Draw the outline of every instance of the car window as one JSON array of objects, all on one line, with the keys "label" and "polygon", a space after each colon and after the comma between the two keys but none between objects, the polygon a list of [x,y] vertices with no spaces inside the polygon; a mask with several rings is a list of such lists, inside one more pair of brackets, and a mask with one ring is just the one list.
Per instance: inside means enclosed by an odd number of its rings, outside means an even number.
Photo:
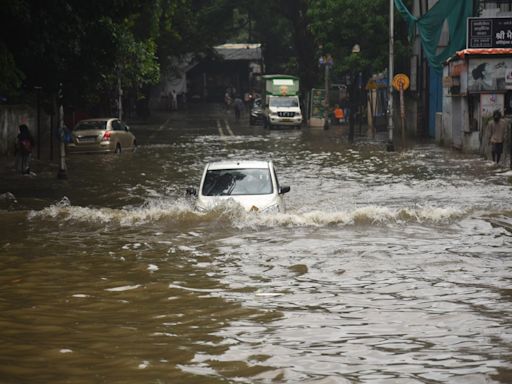
[{"label": "car window", "polygon": [[121,124],[118,120],[114,120],[111,122],[112,128],[115,131],[119,131],[123,130],[123,128]]},{"label": "car window", "polygon": [[246,195],[272,194],[273,190],[269,168],[263,168],[261,169],[234,169],[212,170],[207,171],[206,177],[203,185],[202,194],[206,196]]},{"label": "car window", "polygon": [[81,121],[76,125],[74,129],[75,131],[86,130],[106,130],[106,121]]}]

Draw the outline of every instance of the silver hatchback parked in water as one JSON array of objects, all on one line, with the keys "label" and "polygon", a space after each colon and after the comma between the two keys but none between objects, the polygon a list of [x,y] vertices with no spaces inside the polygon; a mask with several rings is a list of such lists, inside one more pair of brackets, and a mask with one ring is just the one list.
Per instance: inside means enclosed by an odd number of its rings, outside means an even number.
[{"label": "silver hatchback parked in water", "polygon": [[67,150],[72,153],[76,153],[81,152],[85,153],[98,152],[112,152],[119,153],[124,150],[132,150],[136,148],[136,137],[130,132],[129,127],[117,118],[96,118],[78,121],[71,134],[72,138],[71,142],[67,144]]}]

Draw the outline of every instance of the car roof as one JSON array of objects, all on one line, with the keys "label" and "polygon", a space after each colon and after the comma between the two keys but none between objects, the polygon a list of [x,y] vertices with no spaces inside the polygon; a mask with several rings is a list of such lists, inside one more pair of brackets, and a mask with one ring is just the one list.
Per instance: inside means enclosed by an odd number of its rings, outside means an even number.
[{"label": "car roof", "polygon": [[272,163],[271,161],[257,160],[232,160],[228,161],[219,161],[209,162],[206,167],[210,170],[229,169],[233,169],[256,168],[269,168]]},{"label": "car roof", "polygon": [[78,123],[90,121],[105,121],[114,120],[118,120],[117,118],[113,117],[108,117],[104,118],[92,118],[80,120]]}]

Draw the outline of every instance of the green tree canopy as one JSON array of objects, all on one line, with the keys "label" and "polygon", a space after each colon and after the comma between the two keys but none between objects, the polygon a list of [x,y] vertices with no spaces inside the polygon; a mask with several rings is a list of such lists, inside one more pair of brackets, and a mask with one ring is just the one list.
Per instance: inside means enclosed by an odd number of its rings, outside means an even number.
[{"label": "green tree canopy", "polygon": [[[63,84],[67,101],[75,105],[106,103],[115,95],[119,79],[126,90],[140,90],[158,82],[162,72],[172,70],[172,58],[192,53],[201,54],[211,51],[213,46],[226,42],[259,42],[263,44],[267,73],[285,73],[298,75],[305,89],[321,84],[322,72],[318,65],[319,57],[329,52],[334,59],[333,75],[339,77],[356,67],[368,72],[382,71],[387,65],[389,1],[383,0],[212,0],[4,0],[0,10],[0,96],[14,102],[24,93],[40,86],[48,93],[56,93],[59,83]],[[355,43],[361,47],[361,53],[355,56],[350,52]],[[406,26],[401,34],[406,42]],[[398,52],[405,52],[398,43]]]}]

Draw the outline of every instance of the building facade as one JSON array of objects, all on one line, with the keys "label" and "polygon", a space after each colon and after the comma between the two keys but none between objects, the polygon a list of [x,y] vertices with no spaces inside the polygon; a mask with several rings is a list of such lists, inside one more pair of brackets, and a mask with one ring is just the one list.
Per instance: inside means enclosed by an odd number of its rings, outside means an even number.
[{"label": "building facade", "polygon": [[[512,120],[512,2],[483,2],[480,16],[468,19],[467,28],[467,48],[458,52],[445,63],[443,70],[443,100],[442,117],[436,129],[436,139],[442,143],[466,152],[479,153],[490,160],[491,154],[487,125],[495,110],[499,110],[508,120]],[[503,162],[507,165],[510,160],[510,128],[506,136]]]}]

